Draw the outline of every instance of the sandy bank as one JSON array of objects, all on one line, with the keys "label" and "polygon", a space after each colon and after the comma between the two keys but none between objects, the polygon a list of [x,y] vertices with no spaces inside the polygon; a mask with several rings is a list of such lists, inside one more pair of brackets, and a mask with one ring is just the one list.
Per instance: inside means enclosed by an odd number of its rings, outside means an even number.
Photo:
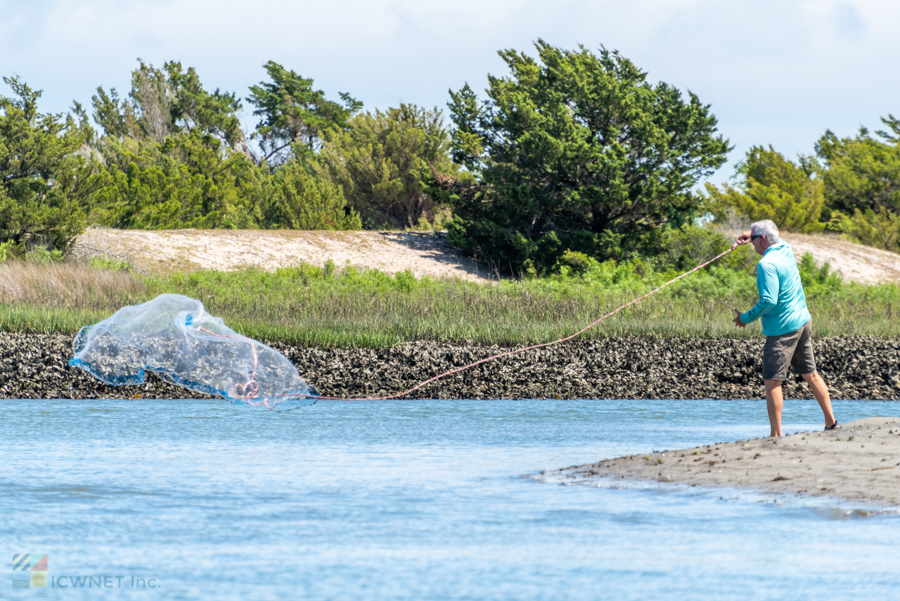
[{"label": "sandy bank", "polygon": [[[107,256],[126,260],[140,270],[155,274],[212,269],[226,271],[254,267],[269,271],[302,263],[321,265],[330,259],[340,268],[348,263],[359,268],[378,269],[391,274],[408,269],[418,277],[457,278],[478,282],[490,281],[498,276],[484,265],[473,261],[449,245],[443,235],[430,232],[366,231],[336,232],[324,231],[270,230],[171,230],[162,231],[122,230],[100,227],[90,227],[78,237],[71,250],[72,254],[82,257]],[[865,284],[900,282],[900,254],[851,243],[832,235],[789,234],[786,239],[791,244],[798,259],[808,252],[820,265],[826,262],[846,279]]]},{"label": "sandy bank", "polygon": [[159,231],[127,230],[93,227],[79,235],[70,252],[84,258],[104,255],[126,260],[141,271],[158,275],[181,271],[211,270],[230,271],[253,267],[268,271],[303,263],[320,266],[330,259],[339,269],[349,264],[359,268],[377,269],[391,275],[408,269],[418,277],[455,278],[482,283],[490,281],[494,276],[487,267],[466,257],[447,242],[445,236],[430,232],[373,231],[223,230],[169,230]]},{"label": "sandy bank", "polygon": [[830,432],[820,431],[794,434],[777,439],[765,438],[711,445],[684,450],[656,452],[607,460],[592,464],[544,472],[534,478],[545,480],[587,484],[602,478],[680,483],[699,486],[750,489],[772,493],[835,497],[841,499],[865,501],[888,506],[900,506],[900,417],[894,418],[869,418],[845,424],[841,430]]}]

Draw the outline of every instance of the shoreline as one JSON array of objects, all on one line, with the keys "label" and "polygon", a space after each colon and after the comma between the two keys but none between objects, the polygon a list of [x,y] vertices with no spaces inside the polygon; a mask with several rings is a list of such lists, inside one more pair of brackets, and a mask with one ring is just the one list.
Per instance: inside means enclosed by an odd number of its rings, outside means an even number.
[{"label": "shoreline", "polygon": [[[760,369],[763,339],[657,339],[625,337],[585,341],[578,340],[484,364],[421,388],[404,399],[712,399],[729,400],[765,398]],[[342,349],[301,347],[278,343],[268,343],[295,363],[303,377],[326,396],[378,396],[403,390],[439,373],[506,350],[500,348],[459,343],[420,341],[383,349]],[[68,366],[73,335],[0,333],[0,398],[136,398],[173,399],[210,397],[168,384],[148,373],[147,383],[136,386],[107,387],[80,370]],[[833,400],[900,400],[900,340],[869,337],[818,338],[814,342],[818,369],[827,382]],[[785,399],[812,399],[807,384],[792,377],[784,383]]]},{"label": "shoreline", "polygon": [[873,417],[844,424],[841,430],[805,432],[785,436],[778,439],[763,438],[708,445],[687,449],[654,452],[605,460],[596,463],[543,472],[529,477],[539,481],[589,485],[602,480],[615,482],[625,480],[679,484],[709,488],[745,489],[766,493],[834,498],[849,501],[862,501],[892,508],[900,507],[900,417]]}]

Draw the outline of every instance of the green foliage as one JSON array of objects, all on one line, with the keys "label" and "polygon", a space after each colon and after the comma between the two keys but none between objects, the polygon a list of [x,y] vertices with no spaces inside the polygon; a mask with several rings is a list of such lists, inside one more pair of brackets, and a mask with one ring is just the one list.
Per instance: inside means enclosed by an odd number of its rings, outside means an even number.
[{"label": "green foliage", "polygon": [[822,266],[818,266],[811,254],[807,253],[802,256],[798,267],[806,298],[811,299],[828,297],[833,298],[838,297],[844,287],[844,283],[841,274],[831,271],[830,264],[826,261]]},{"label": "green foliage", "polygon": [[0,263],[4,263],[8,260],[13,258],[16,249],[13,241],[8,241],[0,243]]},{"label": "green foliage", "polygon": [[489,77],[488,100],[480,102],[468,85],[451,94],[454,159],[480,177],[480,186],[459,186],[459,181],[434,181],[454,206],[457,217],[448,227],[449,238],[469,254],[483,256],[514,272],[545,271],[568,249],[599,258],[615,258],[639,252],[652,255],[662,247],[662,227],[683,225],[695,217],[701,204],[691,190],[696,182],[723,164],[728,147],[725,138],[715,135],[716,119],[693,93],[686,96],[665,82],[653,85],[646,81],[646,74],[618,53],[602,50],[598,56],[582,47],[572,53],[539,41],[536,45],[540,62],[511,50],[499,53],[512,72],[508,77]]},{"label": "green foliage", "polygon": [[418,228],[423,217],[432,224],[439,208],[422,184],[422,174],[434,169],[435,173],[459,175],[459,169],[449,159],[449,135],[443,126],[442,112],[436,109],[430,111],[413,105],[401,104],[400,108],[361,114],[350,120],[348,129],[332,131],[322,149],[319,162],[321,172],[341,186],[348,201],[370,227]]},{"label": "green foliage", "polygon": [[837,220],[837,228],[851,241],[877,248],[900,253],[900,214],[888,210],[884,207],[879,207],[877,212],[867,208],[864,212],[856,208],[852,216],[838,214]]},{"label": "green foliage", "polygon": [[268,61],[264,67],[271,80],[251,87],[248,101],[256,107],[252,114],[261,118],[255,134],[263,150],[263,159],[273,165],[281,164],[289,159],[292,153],[304,154],[317,149],[322,141],[324,131],[332,128],[345,129],[349,118],[362,108],[362,104],[346,93],[339,93],[342,103],[326,100],[323,90],[313,90],[313,80],[303,78],[292,70],[288,70],[273,61]]},{"label": "green foliage", "polygon": [[295,160],[284,165],[277,170],[269,187],[270,195],[260,206],[260,210],[264,227],[309,230],[350,230],[361,229],[362,225],[359,215],[347,204],[340,187],[309,172],[304,165]]},{"label": "green foliage", "polygon": [[601,268],[600,264],[596,259],[578,251],[566,250],[560,257],[557,262],[557,270],[562,277],[566,277],[570,275],[575,275],[584,276],[585,274],[598,272]]},{"label": "green foliage", "polygon": [[122,143],[107,142],[108,167],[104,174],[104,186],[93,195],[91,219],[111,227],[141,229],[222,228],[252,227],[254,223],[236,182],[243,173],[254,167],[236,153],[225,158],[204,144],[199,137],[189,134],[169,135],[161,145],[150,141],[140,143],[127,139]]},{"label": "green foliage", "polygon": [[816,175],[810,164],[802,161],[799,167],[769,146],[769,150],[755,145],[749,150],[745,159],[737,168],[737,174],[741,181],[737,188],[725,184],[719,189],[707,182],[706,187],[709,196],[708,207],[713,214],[721,217],[727,208],[731,208],[755,221],[770,219],[781,229],[803,233],[814,233],[823,230],[825,226],[820,220],[825,199],[823,192],[823,182]]},{"label": "green foliage", "polygon": [[[480,284],[455,280],[416,279],[409,271],[391,275],[374,270],[300,265],[271,273],[253,269],[240,272],[198,272],[151,280],[134,273],[95,270],[94,281],[83,265],[65,262],[47,266],[0,264],[0,279],[17,282],[0,290],[0,330],[73,333],[86,323],[95,323],[125,305],[140,303],[166,291],[201,299],[212,314],[222,316],[229,325],[251,338],[311,345],[355,347],[385,347],[407,341],[430,339],[506,345],[546,342],[565,336],[673,278],[678,273],[655,270],[652,263],[630,260],[597,262],[589,257],[586,272],[539,279]],[[620,335],[758,338],[759,326],[739,330],[731,323],[731,306],[749,308],[756,300],[755,279],[750,270],[735,270],[714,264],[619,312],[583,336],[590,338]],[[801,267],[816,335],[873,335],[887,337],[900,335],[900,314],[892,309],[900,302],[900,289],[896,285],[864,286],[843,281],[804,258]],[[12,290],[20,300],[8,296]]]},{"label": "green foliage", "polygon": [[664,251],[657,259],[660,264],[666,268],[681,271],[685,271],[705,262],[728,249],[731,245],[722,234],[710,229],[694,225],[686,225],[677,229],[673,228],[666,231],[663,245]]},{"label": "green foliage", "polygon": [[816,153],[825,165],[823,176],[827,205],[833,211],[852,214],[858,209],[863,212],[870,210],[877,212],[883,208],[894,213],[900,212],[900,122],[892,116],[881,121],[892,131],[877,131],[879,139],[873,138],[867,129],[862,128],[856,137],[839,138],[829,130],[816,144]]},{"label": "green foliage", "polygon": [[184,70],[180,62],[166,62],[161,70],[139,60],[139,68],[132,72],[132,86],[128,100],[119,100],[118,92],[112,88],[109,94],[100,86],[92,100],[94,120],[103,128],[106,137],[119,141],[128,138],[162,144],[172,135],[192,133],[209,148],[219,151],[221,145],[252,158],[237,114],[242,106],[236,94],[218,91],[209,92],[204,89],[194,68]]},{"label": "green foliage", "polygon": [[[103,187],[91,197],[91,220],[113,227],[151,229],[202,228],[245,228],[360,229],[359,217],[347,207],[340,189],[313,176],[300,162],[292,160],[270,170],[265,157],[258,161],[249,150],[237,114],[242,105],[234,93],[205,91],[194,68],[184,69],[179,62],[166,62],[162,70],[142,62],[132,75],[132,89],[127,100],[120,101],[115,90],[108,94],[101,88],[93,99],[94,117],[106,133],[96,145],[104,160]],[[343,123],[349,114],[311,90],[311,80],[303,80],[272,62],[266,66],[276,83],[254,87],[252,100],[267,120],[259,131],[265,145],[287,135],[292,142],[311,143],[325,126]]]},{"label": "green foliage", "polygon": [[27,262],[35,263],[41,265],[48,265],[59,261],[62,259],[63,255],[62,251],[55,249],[49,249],[43,246],[37,246],[26,252],[25,257]]},{"label": "green foliage", "polygon": [[52,249],[64,250],[84,228],[84,215],[80,205],[96,184],[92,165],[77,153],[85,141],[79,126],[72,118],[65,119],[60,115],[39,113],[37,103],[42,92],[33,90],[17,78],[3,78],[14,94],[13,98],[0,96],[0,243],[14,243],[21,253],[27,241],[40,240]]},{"label": "green foliage", "polygon": [[123,259],[120,259],[107,255],[90,258],[89,263],[92,267],[99,269],[116,272],[120,271],[127,272],[133,272],[133,266],[127,261]]}]

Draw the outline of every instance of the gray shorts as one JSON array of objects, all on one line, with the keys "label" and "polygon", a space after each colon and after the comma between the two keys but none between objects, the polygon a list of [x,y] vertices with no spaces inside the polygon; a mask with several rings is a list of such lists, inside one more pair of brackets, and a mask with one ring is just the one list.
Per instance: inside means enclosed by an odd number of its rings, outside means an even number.
[{"label": "gray shorts", "polygon": [[804,326],[792,332],[777,336],[768,336],[764,346],[762,374],[764,379],[784,381],[787,377],[789,367],[793,367],[795,373],[801,375],[813,373],[816,369],[811,333],[811,321],[808,321]]}]

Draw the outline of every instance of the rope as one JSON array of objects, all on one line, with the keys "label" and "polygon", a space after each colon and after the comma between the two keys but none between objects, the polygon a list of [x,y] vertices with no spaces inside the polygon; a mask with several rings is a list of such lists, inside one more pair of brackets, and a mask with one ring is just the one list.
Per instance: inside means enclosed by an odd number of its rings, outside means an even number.
[{"label": "rope", "polygon": [[527,351],[556,345],[571,340],[624,309],[656,293],[677,281],[703,268],[736,249],[739,244],[734,244],[730,249],[725,251],[705,262],[652,290],[646,294],[627,303],[606,314],[575,333],[563,338],[551,342],[534,345],[498,354],[482,359],[461,367],[450,370],[421,382],[409,389],[390,395],[378,397],[371,397],[349,398],[296,393],[290,393],[280,396],[273,405],[269,404],[267,399],[250,404],[261,404],[273,410],[278,403],[292,399],[308,398],[317,400],[354,401],[369,401],[388,400],[402,397],[436,381],[487,362]]}]

